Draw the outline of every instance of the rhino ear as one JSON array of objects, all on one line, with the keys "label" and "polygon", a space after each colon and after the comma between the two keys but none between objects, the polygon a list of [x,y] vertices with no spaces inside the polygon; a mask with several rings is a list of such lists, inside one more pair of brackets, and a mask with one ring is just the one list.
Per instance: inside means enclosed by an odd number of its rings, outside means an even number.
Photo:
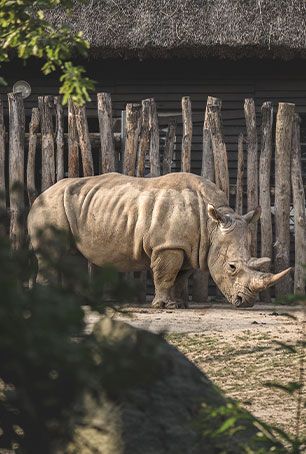
[{"label": "rhino ear", "polygon": [[259,219],[261,215],[261,208],[259,205],[256,209],[251,211],[244,215],[243,216],[244,220],[249,224],[252,223],[256,223]]},{"label": "rhino ear", "polygon": [[211,204],[208,204],[207,208],[208,216],[213,220],[216,222],[221,223],[225,223],[226,221],[226,220],[223,214]]}]

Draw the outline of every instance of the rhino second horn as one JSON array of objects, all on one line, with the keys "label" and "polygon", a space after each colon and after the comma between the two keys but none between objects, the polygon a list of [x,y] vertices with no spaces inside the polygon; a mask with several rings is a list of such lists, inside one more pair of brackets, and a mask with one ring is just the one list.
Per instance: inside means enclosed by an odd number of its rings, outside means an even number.
[{"label": "rhino second horn", "polygon": [[276,274],[268,273],[259,273],[259,275],[254,277],[252,284],[252,288],[253,290],[258,292],[263,290],[275,284],[289,273],[292,269],[291,267]]}]

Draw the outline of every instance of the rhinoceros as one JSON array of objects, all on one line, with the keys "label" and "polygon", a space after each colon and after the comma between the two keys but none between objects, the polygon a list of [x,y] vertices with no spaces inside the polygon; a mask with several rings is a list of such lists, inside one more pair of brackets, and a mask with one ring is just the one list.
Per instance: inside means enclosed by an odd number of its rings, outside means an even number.
[{"label": "rhinoceros", "polygon": [[68,249],[52,247],[52,231],[59,229],[72,235],[76,247],[86,259],[99,267],[110,263],[120,271],[138,271],[151,269],[155,287],[153,307],[160,308],[187,307],[186,281],[193,270],[209,271],[216,284],[230,303],[237,307],[249,307],[253,305],[257,293],[274,284],[289,272],[289,268],[275,275],[260,271],[270,258],[252,258],[250,254],[250,223],[257,222],[260,216],[260,207],[240,217],[229,206],[225,194],[210,181],[196,175],[182,172],[154,178],[138,178],[112,173],[97,176],[63,179],[42,193],[33,204],[28,217],[28,230],[32,246],[37,255],[38,265],[37,282],[42,284],[51,279],[52,273],[47,271],[42,250],[46,249],[58,262]]}]

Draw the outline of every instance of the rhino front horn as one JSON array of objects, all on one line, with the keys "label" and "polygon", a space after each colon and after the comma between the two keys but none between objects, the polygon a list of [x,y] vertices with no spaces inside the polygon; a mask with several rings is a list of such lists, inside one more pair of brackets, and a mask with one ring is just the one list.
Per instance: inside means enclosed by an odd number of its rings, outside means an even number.
[{"label": "rhino front horn", "polygon": [[258,292],[263,290],[275,284],[288,274],[292,269],[291,267],[276,274],[268,273],[261,273],[253,279],[252,286],[253,289]]}]

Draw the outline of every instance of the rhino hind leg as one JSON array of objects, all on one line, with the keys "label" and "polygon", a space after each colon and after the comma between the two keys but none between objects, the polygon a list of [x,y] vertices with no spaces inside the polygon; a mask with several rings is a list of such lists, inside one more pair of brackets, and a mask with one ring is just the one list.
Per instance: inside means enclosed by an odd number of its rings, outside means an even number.
[{"label": "rhino hind leg", "polygon": [[181,250],[164,250],[152,253],[151,264],[155,289],[155,297],[152,303],[153,308],[180,308],[184,306],[183,301],[175,296],[173,292],[173,288],[177,277],[183,263],[184,257],[184,252]]}]

